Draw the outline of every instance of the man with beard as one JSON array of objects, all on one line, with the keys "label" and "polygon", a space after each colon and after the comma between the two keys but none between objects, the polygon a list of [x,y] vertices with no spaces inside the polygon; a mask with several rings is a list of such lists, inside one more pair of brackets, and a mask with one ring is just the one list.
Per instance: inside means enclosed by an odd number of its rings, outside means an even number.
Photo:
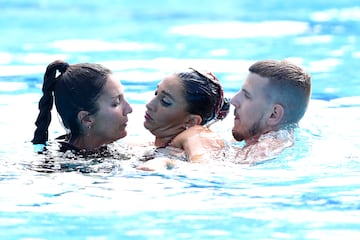
[{"label": "man with beard", "polygon": [[296,65],[287,61],[264,60],[254,63],[249,69],[249,73],[240,91],[231,99],[231,103],[235,108],[234,113],[235,117],[232,132],[233,137],[240,142],[244,141],[244,146],[237,150],[235,156],[236,163],[246,163],[253,164],[276,157],[279,154],[286,148],[292,146],[294,142],[293,131],[297,126],[299,122],[304,115],[309,102],[311,91],[311,77],[303,69]]}]

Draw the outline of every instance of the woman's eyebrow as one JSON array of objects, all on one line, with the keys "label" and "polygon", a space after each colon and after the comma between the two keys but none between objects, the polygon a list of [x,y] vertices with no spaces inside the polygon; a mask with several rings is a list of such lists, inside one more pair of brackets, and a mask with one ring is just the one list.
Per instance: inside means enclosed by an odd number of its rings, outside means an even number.
[{"label": "woman's eyebrow", "polygon": [[170,99],[174,100],[173,96],[169,93],[163,90],[164,91],[161,91],[162,94],[170,98]]},{"label": "woman's eyebrow", "polygon": [[122,97],[123,95],[124,94],[119,94],[115,96],[110,97],[112,98],[110,99],[118,99]]}]

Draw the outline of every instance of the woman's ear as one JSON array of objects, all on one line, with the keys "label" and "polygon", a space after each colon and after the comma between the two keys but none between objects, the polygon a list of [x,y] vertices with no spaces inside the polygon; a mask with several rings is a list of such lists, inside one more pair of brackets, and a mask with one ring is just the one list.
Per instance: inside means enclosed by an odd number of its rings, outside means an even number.
[{"label": "woman's ear", "polygon": [[91,127],[93,124],[93,120],[88,111],[82,111],[84,110],[80,111],[79,111],[77,116],[79,121],[81,125],[85,126],[87,128]]},{"label": "woman's ear", "polygon": [[200,125],[202,121],[202,117],[199,115],[195,115],[191,114],[189,117],[189,119],[186,123],[187,126],[190,127],[197,125]]},{"label": "woman's ear", "polygon": [[284,107],[282,105],[278,104],[274,104],[272,108],[272,111],[270,116],[268,120],[268,124],[272,126],[278,126],[281,122],[283,118],[284,114]]}]

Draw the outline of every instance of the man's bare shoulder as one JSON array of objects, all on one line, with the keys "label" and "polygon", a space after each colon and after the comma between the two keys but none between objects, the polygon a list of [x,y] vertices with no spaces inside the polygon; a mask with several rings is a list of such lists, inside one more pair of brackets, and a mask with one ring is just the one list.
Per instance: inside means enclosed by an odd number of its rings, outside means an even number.
[{"label": "man's bare shoulder", "polygon": [[248,164],[252,165],[258,163],[272,159],[278,156],[285,149],[294,145],[294,134],[292,129],[282,129],[277,131],[272,131],[268,133],[261,135],[257,142],[253,144],[244,146],[244,147],[238,149],[235,156],[235,160],[237,163]]}]

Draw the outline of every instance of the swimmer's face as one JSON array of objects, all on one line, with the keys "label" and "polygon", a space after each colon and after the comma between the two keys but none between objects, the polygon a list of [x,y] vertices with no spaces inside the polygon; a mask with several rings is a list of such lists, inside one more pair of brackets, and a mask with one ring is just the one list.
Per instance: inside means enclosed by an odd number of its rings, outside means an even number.
[{"label": "swimmer's face", "polygon": [[181,132],[186,129],[186,122],[188,122],[190,115],[187,111],[187,104],[184,95],[183,96],[184,87],[180,78],[175,75],[170,75],[162,80],[158,85],[156,90],[155,95],[151,101],[146,104],[147,109],[145,115],[144,127],[150,131],[154,136],[163,138],[166,137],[173,138]]},{"label": "swimmer's face", "polygon": [[271,116],[273,104],[269,102],[266,96],[266,88],[269,82],[269,79],[253,73],[249,73],[249,74],[243,85],[241,89],[231,100],[231,104],[235,107],[234,114],[235,118],[232,133],[234,137],[237,141],[247,140],[258,137],[269,130],[268,120]]}]

